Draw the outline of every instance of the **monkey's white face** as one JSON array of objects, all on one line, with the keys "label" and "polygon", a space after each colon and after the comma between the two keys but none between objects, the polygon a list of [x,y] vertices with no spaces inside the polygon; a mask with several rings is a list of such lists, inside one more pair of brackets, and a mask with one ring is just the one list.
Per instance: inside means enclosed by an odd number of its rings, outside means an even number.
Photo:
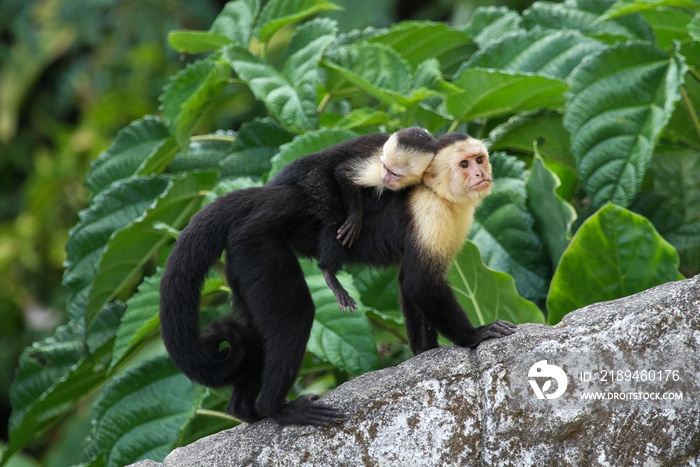
[{"label": "monkey's white face", "polygon": [[491,167],[486,146],[479,140],[470,138],[465,140],[461,140],[438,151],[424,178],[425,184],[439,196],[454,203],[476,202],[490,193],[492,185]]}]

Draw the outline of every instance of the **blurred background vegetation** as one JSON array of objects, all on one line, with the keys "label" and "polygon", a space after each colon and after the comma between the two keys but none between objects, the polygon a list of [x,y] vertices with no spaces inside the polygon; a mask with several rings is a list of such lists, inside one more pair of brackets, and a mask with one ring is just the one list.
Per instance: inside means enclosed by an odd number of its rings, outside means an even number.
[{"label": "blurred background vegetation", "polygon": [[[174,29],[207,29],[226,1],[206,0],[195,2],[179,0],[0,0],[0,442],[7,442],[8,390],[22,349],[35,340],[52,334],[56,326],[65,322],[64,310],[67,293],[60,285],[68,230],[78,221],[78,213],[88,203],[82,180],[90,164],[110,143],[120,128],[143,115],[157,113],[158,97],[169,76],[184,67],[183,59],[166,44],[167,32]],[[379,0],[365,2],[337,1],[346,10],[327,14],[339,21],[341,30],[386,25],[405,19],[427,19],[463,22],[478,5],[504,5],[520,11],[532,2],[521,0],[479,2],[440,0],[425,1]],[[75,422],[61,425],[61,432],[50,432],[30,450],[43,465],[64,465],[76,461],[79,447],[89,429],[87,412],[82,419],[78,413]],[[238,126],[235,117],[225,121],[233,130]]]}]

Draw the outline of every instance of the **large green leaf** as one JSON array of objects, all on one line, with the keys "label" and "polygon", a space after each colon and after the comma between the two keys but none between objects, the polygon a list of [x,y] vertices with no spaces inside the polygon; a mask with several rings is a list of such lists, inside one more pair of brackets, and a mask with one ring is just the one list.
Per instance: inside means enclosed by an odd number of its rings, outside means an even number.
[{"label": "large green leaf", "polygon": [[565,103],[564,94],[568,88],[565,83],[557,79],[521,73],[512,73],[483,69],[464,69],[454,82],[460,92],[447,91],[446,109],[456,120],[469,121],[481,118],[488,118],[506,115],[543,108],[557,109]]},{"label": "large green leaf", "polygon": [[147,116],[142,119],[133,122],[119,132],[114,140],[106,150],[101,153],[98,159],[91,164],[91,168],[85,178],[84,183],[93,196],[98,194],[116,181],[128,178],[136,174],[145,160],[169,138],[167,127],[155,116]]},{"label": "large green leaf", "polygon": [[633,205],[633,209],[650,219],[656,228],[679,252],[681,259],[681,269],[691,274],[700,272],[700,152],[676,146],[661,145],[656,149],[652,163],[650,173],[653,179],[654,191],[650,193],[642,193],[640,199]]},{"label": "large green leaf", "polygon": [[[96,322],[93,335],[87,340],[87,348],[83,336],[83,328],[76,320],[58,328],[52,337],[34,343],[22,353],[16,375],[9,392],[13,410],[9,423],[10,441],[0,463],[4,462],[15,452],[21,449],[31,440],[59,421],[81,401],[88,397],[104,383],[107,377],[107,360],[111,351],[114,335],[119,324],[120,317],[124,310],[123,306],[116,304],[105,309]],[[90,357],[86,357],[86,350],[90,352]]]},{"label": "large green leaf", "polygon": [[66,246],[67,259],[64,265],[66,269],[63,278],[63,284],[71,293],[68,305],[68,313],[72,320],[84,316],[89,291],[101,257],[106,247],[107,242],[114,233],[130,225],[145,212],[168,185],[168,180],[161,177],[137,177],[116,182],[108,189],[103,191],[91,201],[91,206],[80,213],[81,220],[70,232],[70,237]]},{"label": "large green leaf", "polygon": [[520,30],[521,18],[518,13],[505,7],[485,6],[479,6],[474,11],[465,27],[466,31],[480,47],[484,47],[492,42],[500,39],[509,33]]},{"label": "large green leaf", "polygon": [[532,162],[529,176],[525,185],[528,197],[527,204],[530,211],[535,219],[535,230],[545,243],[554,269],[557,265],[561,256],[569,243],[572,223],[576,218],[576,211],[570,204],[557,195],[556,190],[560,185],[558,177],[546,167],[544,160],[537,153]]},{"label": "large green leaf", "polygon": [[682,279],[678,271],[679,259],[676,250],[662,238],[647,219],[618,206],[607,204],[582,224],[565,252],[553,277],[547,303],[550,324],[556,324],[567,312],[594,303],[624,297],[670,281]]},{"label": "large green leaf", "polygon": [[318,63],[322,54],[327,46],[332,43],[337,35],[337,22],[326,18],[318,18],[302,25],[296,30],[285,52],[285,58],[283,66],[283,72],[290,80],[298,86],[311,85],[315,87],[318,83]]},{"label": "large green leaf", "polygon": [[260,0],[236,0],[234,1],[229,1],[214,21],[209,30],[211,33],[224,35],[242,46],[247,47],[253,35],[253,28],[258,16],[260,8]]},{"label": "large green leaf", "polygon": [[156,334],[160,323],[158,314],[160,301],[159,286],[164,269],[159,267],[156,273],[142,282],[137,291],[126,303],[126,308],[116,335],[110,366],[110,371],[117,367],[124,357],[148,336]]},{"label": "large green leaf", "polygon": [[227,178],[245,176],[259,179],[269,172],[271,167],[270,159],[279,152],[281,146],[292,140],[294,134],[285,129],[270,118],[256,119],[242,124],[236,136],[236,140],[227,156],[220,162],[221,170],[221,176]]},{"label": "large green leaf", "polygon": [[554,161],[574,171],[576,170],[576,165],[573,157],[570,153],[570,136],[563,126],[561,113],[552,111],[540,111],[529,113],[519,114],[510,118],[507,122],[496,127],[489,134],[490,150],[513,150],[524,153],[532,153],[535,142],[539,152],[547,161]]},{"label": "large green leaf", "polygon": [[362,304],[359,300],[359,295],[353,284],[352,279],[348,274],[342,272],[338,274],[339,281],[355,300],[359,306],[359,310],[353,313],[341,311],[338,306],[336,298],[326,284],[321,272],[309,262],[304,262],[303,266],[305,271],[306,279],[316,307],[316,313],[310,338],[307,344],[307,349],[322,360],[330,362],[340,370],[348,372],[352,377],[379,368],[379,360],[375,342],[371,332],[371,327],[365,315]]},{"label": "large green leaf", "polygon": [[531,29],[538,27],[558,30],[562,29],[577,30],[586,35],[598,38],[610,43],[614,43],[627,40],[641,40],[654,42],[654,35],[649,25],[637,14],[612,19],[600,22],[601,15],[612,5],[613,0],[567,0],[562,3],[556,3],[541,1],[535,3],[523,12],[523,20],[526,28]]},{"label": "large green leaf", "polygon": [[201,192],[212,187],[216,180],[216,173],[210,172],[198,173],[194,172],[177,176],[171,180],[170,185],[144,215],[127,227],[113,235],[108,241],[91,286],[86,314],[88,324],[101,308],[111,301],[141,272],[144,265],[152,256],[170,237],[168,233],[154,227],[154,223],[161,222],[178,229],[186,224],[192,214],[199,208],[201,201]]},{"label": "large green leaf", "polygon": [[174,49],[181,53],[196,54],[215,51],[225,46],[235,44],[235,41],[221,34],[217,34],[205,31],[197,31],[179,30],[177,31],[172,31],[168,33],[168,44]]},{"label": "large green leaf", "polygon": [[372,267],[361,267],[357,266],[350,269],[354,279],[354,284],[360,295],[363,305],[384,319],[392,321],[399,324],[404,324],[403,316],[400,310],[399,287],[397,278],[398,268],[396,267],[383,268],[379,269]]},{"label": "large green leaf", "polygon": [[315,87],[306,85],[299,87],[290,78],[277,70],[261,58],[240,47],[233,46],[226,49],[224,54],[240,78],[247,82],[254,96],[259,100],[264,103],[269,113],[276,118],[287,128],[294,130],[308,130],[316,127],[317,123],[316,104],[317,96]]},{"label": "large green leaf", "polygon": [[576,31],[549,31],[541,29],[536,29],[529,31],[521,30],[498,38],[487,45],[465,62],[462,69],[471,68],[488,68],[517,73],[530,73],[565,80],[574,68],[579,65],[584,58],[605,48],[604,44],[594,39],[586,37]]},{"label": "large green leaf", "polygon": [[550,262],[547,257],[544,245],[533,229],[535,220],[525,205],[526,197],[524,164],[513,157],[507,156],[501,153],[493,153],[492,162],[495,181],[492,193],[483,200],[475,215],[474,225],[469,237],[478,246],[485,263],[489,268],[508,273],[514,278],[519,292],[525,298],[537,303],[543,301],[546,295],[550,276]]},{"label": "large green leaf", "polygon": [[657,10],[664,7],[683,8],[695,11],[698,7],[698,3],[691,0],[616,0],[608,10],[600,17],[599,21],[603,21],[637,12],[651,10]]},{"label": "large green leaf", "polygon": [[656,38],[658,46],[668,51],[672,51],[675,47],[675,42],[687,42],[690,38],[689,30],[693,18],[689,12],[673,9],[662,9],[648,10],[640,14],[651,26]]},{"label": "large green leaf", "polygon": [[594,206],[599,207],[609,201],[624,206],[629,206],[639,190],[657,140],[670,118],[676,102],[680,99],[680,89],[684,67],[682,61],[651,45],[639,44],[625,44],[606,50],[586,60],[571,76],[571,95],[563,125],[572,133],[572,152],[576,159],[580,177],[592,199]]},{"label": "large green leaf", "polygon": [[280,147],[280,152],[271,159],[272,167],[269,177],[271,178],[275,175],[285,166],[291,162],[299,158],[316,152],[339,143],[353,138],[358,135],[348,130],[329,128],[306,133],[295,137],[293,141],[285,144]]},{"label": "large green leaf", "polygon": [[217,58],[198,61],[192,64],[174,76],[164,89],[163,93],[160,97],[162,115],[172,135],[174,135],[179,146],[183,151],[189,147],[189,140],[199,119],[211,103],[227,86],[231,71],[229,63],[225,60]]},{"label": "large green leaf", "polygon": [[235,0],[227,3],[208,31],[173,31],[168,34],[168,41],[171,46],[178,51],[193,54],[205,52],[211,52],[227,45],[235,44],[245,47],[249,44],[260,7],[260,0]]},{"label": "large green leaf", "polygon": [[168,166],[169,172],[175,174],[184,172],[201,171],[213,171],[222,170],[220,165],[237,145],[237,135],[233,132],[229,130],[227,131],[218,131],[213,134],[205,135],[192,141],[187,152],[181,152],[176,155]]},{"label": "large green leaf", "polygon": [[104,453],[104,465],[117,467],[127,465],[142,459],[150,459],[160,461],[177,445],[201,404],[206,392],[205,388],[189,381],[170,361],[168,357],[161,357],[147,362],[131,370],[104,389],[101,397],[94,409],[93,428],[90,441],[95,445],[92,450]]},{"label": "large green leaf", "polygon": [[487,324],[499,319],[506,320],[515,323],[533,322],[538,323],[544,323],[544,316],[536,305],[522,298],[517,292],[513,278],[508,274],[492,270],[485,266],[481,259],[478,248],[471,241],[467,241],[456,257],[452,264],[449,276],[450,283],[458,300],[467,313],[472,323],[476,326]]},{"label": "large green leaf", "polygon": [[391,47],[414,69],[421,63],[430,58],[435,58],[439,60],[442,69],[447,74],[453,72],[476,48],[466,33],[452,28],[443,23],[430,22],[426,21],[414,22],[409,22],[396,23],[388,30],[379,33],[367,41],[384,44]]},{"label": "large green leaf", "polygon": [[263,42],[267,42],[274,33],[286,26],[290,24],[301,20],[320,12],[339,9],[336,5],[326,0],[270,0],[261,11],[254,31],[256,36]]},{"label": "large green leaf", "polygon": [[[682,87],[682,100],[678,103],[672,116],[664,130],[667,136],[676,139],[693,148],[697,151],[700,151],[700,79],[698,79],[696,71],[688,71],[684,78],[684,83]],[[700,57],[700,42],[693,42],[693,46],[686,50],[682,50],[686,57],[690,58],[692,53],[696,57]]]},{"label": "large green leaf", "polygon": [[361,43],[335,49],[320,63],[327,71],[327,88],[332,94],[339,95],[349,94],[360,91],[366,93],[387,104],[396,104],[404,106],[413,106],[424,99],[437,95],[437,93],[422,87],[416,89],[413,85],[413,74],[410,65],[398,53],[388,46],[378,43]]}]

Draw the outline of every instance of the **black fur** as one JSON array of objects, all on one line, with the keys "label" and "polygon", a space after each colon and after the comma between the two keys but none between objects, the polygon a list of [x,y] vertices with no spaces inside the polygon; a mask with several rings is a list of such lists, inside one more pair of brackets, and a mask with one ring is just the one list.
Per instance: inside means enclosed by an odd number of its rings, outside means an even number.
[{"label": "black fur", "polygon": [[[360,235],[363,218],[363,204],[360,188],[354,184],[353,177],[360,159],[377,157],[390,136],[382,133],[373,133],[349,140],[296,160],[286,166],[274,177],[267,184],[276,185],[295,184],[301,186],[310,199],[308,206],[310,215],[315,215],[321,222],[317,257],[319,266],[329,287],[333,292],[341,308],[353,310],[358,309],[354,301],[338,281],[336,275],[346,261],[346,247],[350,248]],[[429,152],[433,154],[437,151],[438,142],[428,131],[419,127],[412,127],[397,132],[398,148],[408,152]]]}]

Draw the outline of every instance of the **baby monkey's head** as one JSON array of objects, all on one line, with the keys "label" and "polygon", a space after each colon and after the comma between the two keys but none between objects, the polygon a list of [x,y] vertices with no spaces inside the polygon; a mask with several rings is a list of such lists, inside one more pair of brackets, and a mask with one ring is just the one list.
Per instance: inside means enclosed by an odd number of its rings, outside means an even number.
[{"label": "baby monkey's head", "polygon": [[438,150],[438,141],[426,130],[420,127],[411,127],[393,133],[384,145],[381,157],[382,167],[382,179],[385,185],[392,190],[396,190],[420,183],[424,173]]}]

